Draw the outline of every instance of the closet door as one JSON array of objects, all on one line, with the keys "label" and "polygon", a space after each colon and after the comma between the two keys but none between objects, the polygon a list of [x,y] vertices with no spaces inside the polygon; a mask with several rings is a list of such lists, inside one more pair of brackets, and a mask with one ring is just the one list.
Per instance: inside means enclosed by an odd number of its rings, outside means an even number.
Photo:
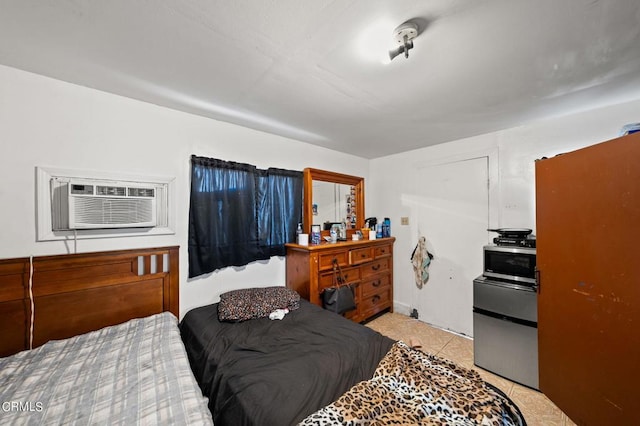
[{"label": "closet door", "polygon": [[640,135],[635,134],[536,162],[537,256],[540,284],[538,307],[539,361],[540,389],[577,424],[594,425],[632,424],[637,422],[640,374]]},{"label": "closet door", "polygon": [[469,272],[480,274],[483,267],[482,246],[487,244],[489,196],[488,182],[489,170],[488,157],[481,157],[424,167],[417,172],[415,193],[416,197],[414,225],[418,225],[415,234],[422,233],[434,248],[436,258],[429,268],[429,281],[419,290],[412,281],[413,303],[419,314],[419,320],[469,336],[473,336],[473,293],[472,280],[474,276],[469,276]]}]

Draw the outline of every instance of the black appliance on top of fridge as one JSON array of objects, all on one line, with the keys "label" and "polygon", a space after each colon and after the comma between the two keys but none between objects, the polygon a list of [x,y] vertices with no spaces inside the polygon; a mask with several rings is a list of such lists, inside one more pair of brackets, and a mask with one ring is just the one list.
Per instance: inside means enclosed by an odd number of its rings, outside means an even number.
[{"label": "black appliance on top of fridge", "polygon": [[513,229],[516,234],[502,234],[494,240],[497,244],[484,246],[484,273],[473,281],[474,364],[510,380],[538,390],[538,356],[536,262],[535,240],[530,237],[531,229]]}]

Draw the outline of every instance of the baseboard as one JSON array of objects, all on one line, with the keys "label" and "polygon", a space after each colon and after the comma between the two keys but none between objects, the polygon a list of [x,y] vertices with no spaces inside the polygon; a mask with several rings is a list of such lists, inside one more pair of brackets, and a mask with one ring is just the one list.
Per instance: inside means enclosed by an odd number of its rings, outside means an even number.
[{"label": "baseboard", "polygon": [[[403,314],[401,315],[411,316],[411,312],[414,311],[412,307],[406,304],[394,301],[394,313]],[[473,340],[473,336],[464,334],[453,330],[449,329],[420,320],[424,323],[434,328],[457,335],[461,337]]]},{"label": "baseboard", "polygon": [[408,316],[410,316],[412,309],[409,305],[395,301],[394,302],[394,312]]}]

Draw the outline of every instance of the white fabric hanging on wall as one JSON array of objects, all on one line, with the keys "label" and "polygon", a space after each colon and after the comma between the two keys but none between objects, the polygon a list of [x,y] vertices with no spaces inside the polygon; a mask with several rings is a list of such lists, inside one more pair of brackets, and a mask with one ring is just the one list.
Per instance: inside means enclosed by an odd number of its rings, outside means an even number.
[{"label": "white fabric hanging on wall", "polygon": [[415,281],[417,288],[420,289],[426,284],[429,278],[429,274],[428,270],[432,256],[427,250],[426,243],[426,239],[424,236],[420,236],[411,257],[412,264],[414,269]]}]

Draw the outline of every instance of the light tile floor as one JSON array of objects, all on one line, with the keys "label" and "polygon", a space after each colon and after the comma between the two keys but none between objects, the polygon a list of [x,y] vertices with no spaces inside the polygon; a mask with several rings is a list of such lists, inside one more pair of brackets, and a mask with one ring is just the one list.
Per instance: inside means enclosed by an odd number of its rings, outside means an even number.
[{"label": "light tile floor", "polygon": [[366,324],[371,328],[395,340],[402,340],[408,343],[412,338],[417,339],[422,343],[423,351],[428,352],[453,361],[460,365],[477,371],[483,379],[499,388],[515,402],[522,412],[529,426],[571,426],[576,425],[542,393],[520,385],[475,366],[473,362],[473,343],[471,339],[430,326],[416,319],[396,313],[387,313]]}]

